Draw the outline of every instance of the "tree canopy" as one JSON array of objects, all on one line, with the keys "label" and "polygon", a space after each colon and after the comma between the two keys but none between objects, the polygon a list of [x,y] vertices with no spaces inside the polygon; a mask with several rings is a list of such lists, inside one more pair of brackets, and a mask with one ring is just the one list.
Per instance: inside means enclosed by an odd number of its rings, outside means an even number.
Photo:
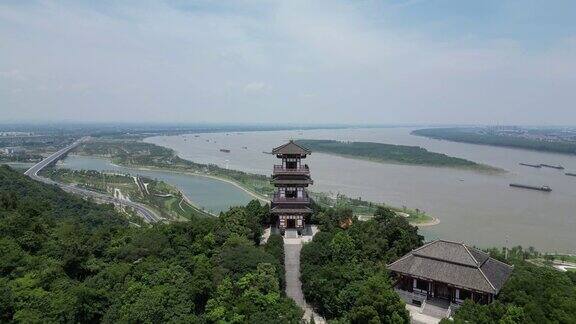
[{"label": "tree canopy", "polygon": [[549,266],[536,265],[532,261],[541,255],[532,247],[526,249],[516,246],[506,252],[496,249],[490,249],[489,252],[491,256],[499,260],[514,265],[514,270],[497,297],[495,302],[489,305],[481,305],[468,301],[454,314],[455,323],[464,323],[469,322],[482,323],[574,323],[576,316],[576,282],[574,273],[568,272],[561,272]]},{"label": "tree canopy", "polygon": [[56,187],[38,183],[2,165],[0,171],[0,273],[0,322],[116,322],[149,323],[172,322],[207,323],[220,322],[249,323],[299,323],[303,313],[293,301],[285,297],[282,289],[283,267],[281,257],[283,252],[277,244],[269,249],[257,245],[262,230],[258,223],[265,217],[266,207],[254,201],[247,207],[237,207],[225,213],[219,218],[200,218],[190,221],[139,227],[133,227],[109,205],[99,205],[64,192]]},{"label": "tree canopy", "polygon": [[423,244],[423,237],[417,234],[417,229],[390,210],[381,207],[377,211],[375,217],[371,220],[363,222],[356,219],[350,210],[342,209],[327,209],[316,215],[315,220],[319,222],[322,231],[315,236],[312,242],[305,245],[302,250],[301,265],[303,288],[306,300],[316,307],[319,313],[329,319],[355,323],[409,323],[409,316],[404,304],[393,290],[385,264]]}]

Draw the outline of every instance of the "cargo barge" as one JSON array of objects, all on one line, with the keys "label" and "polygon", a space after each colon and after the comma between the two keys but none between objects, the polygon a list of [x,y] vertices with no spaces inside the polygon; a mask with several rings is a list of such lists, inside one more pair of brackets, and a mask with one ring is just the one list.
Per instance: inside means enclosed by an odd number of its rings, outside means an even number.
[{"label": "cargo barge", "polygon": [[220,152],[228,153],[232,152],[228,149],[220,149]]},{"label": "cargo barge", "polygon": [[508,186],[513,187],[527,189],[542,191],[547,192],[551,192],[552,190],[550,187],[546,186],[536,186],[526,185],[520,184],[512,183]]},{"label": "cargo barge", "polygon": [[545,164],[539,164],[543,167],[556,169],[560,170],[564,170],[565,169],[564,167],[559,165],[557,166]]},{"label": "cargo barge", "polygon": [[542,166],[543,165],[536,164],[520,163],[519,164],[519,165],[531,167],[536,168],[541,168]]}]

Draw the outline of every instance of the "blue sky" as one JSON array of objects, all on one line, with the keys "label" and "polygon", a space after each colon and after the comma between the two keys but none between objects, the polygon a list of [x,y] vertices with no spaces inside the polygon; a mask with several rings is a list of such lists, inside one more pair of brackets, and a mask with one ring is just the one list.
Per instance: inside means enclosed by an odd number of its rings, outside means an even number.
[{"label": "blue sky", "polygon": [[576,1],[536,1],[358,0],[354,1],[324,0],[200,0],[194,1],[174,0],[106,1],[0,0],[0,112],[4,122],[31,121],[233,122],[430,123],[541,124],[576,124]]},{"label": "blue sky", "polygon": [[493,0],[471,1],[434,1],[416,0],[414,1],[400,1],[396,3],[406,3],[406,6],[400,6],[400,10],[395,14],[387,16],[395,24],[418,30],[424,30],[439,38],[449,37],[454,38],[487,39],[512,39],[521,43],[528,48],[542,49],[563,38],[572,37],[576,34],[576,24],[574,20],[576,9],[576,2],[568,0],[556,1],[539,1],[531,0],[511,1]]}]

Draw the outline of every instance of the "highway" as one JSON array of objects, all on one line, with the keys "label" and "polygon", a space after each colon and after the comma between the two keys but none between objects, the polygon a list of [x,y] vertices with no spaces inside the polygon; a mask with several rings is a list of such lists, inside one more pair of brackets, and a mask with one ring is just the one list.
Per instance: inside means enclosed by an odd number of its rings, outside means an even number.
[{"label": "highway", "polygon": [[100,193],[81,188],[75,186],[56,182],[50,179],[39,176],[38,173],[47,166],[56,162],[62,158],[68,153],[82,143],[88,140],[88,137],[83,137],[70,145],[52,154],[27,170],[24,174],[35,180],[48,184],[56,185],[62,188],[64,191],[84,196],[93,198],[97,201],[105,203],[111,203],[116,205],[132,207],[146,222],[151,223],[162,221],[164,219],[144,205],[136,202],[122,200]]}]

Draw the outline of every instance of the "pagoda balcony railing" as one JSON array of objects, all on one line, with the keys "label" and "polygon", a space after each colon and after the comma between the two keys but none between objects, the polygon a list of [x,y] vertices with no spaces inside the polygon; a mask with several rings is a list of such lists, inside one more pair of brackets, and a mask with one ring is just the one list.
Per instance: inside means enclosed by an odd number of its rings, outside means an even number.
[{"label": "pagoda balcony railing", "polygon": [[310,171],[307,165],[302,166],[295,168],[287,168],[281,165],[274,165],[274,169],[273,170],[274,174],[310,174]]},{"label": "pagoda balcony railing", "polygon": [[310,199],[307,195],[303,197],[281,197],[277,194],[276,193],[273,197],[272,202],[275,203],[289,203],[302,204],[306,204],[310,203]]}]

